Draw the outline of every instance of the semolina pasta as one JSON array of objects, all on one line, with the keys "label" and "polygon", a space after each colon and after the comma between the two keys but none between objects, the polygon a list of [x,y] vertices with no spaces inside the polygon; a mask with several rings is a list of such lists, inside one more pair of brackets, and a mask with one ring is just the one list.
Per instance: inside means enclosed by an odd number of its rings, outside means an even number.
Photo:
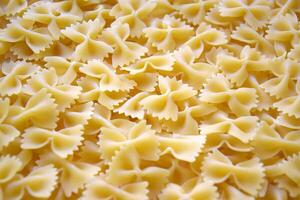
[{"label": "semolina pasta", "polygon": [[300,198],[300,5],[298,0],[0,0],[0,200],[44,199],[55,200],[278,200],[296,200]]}]

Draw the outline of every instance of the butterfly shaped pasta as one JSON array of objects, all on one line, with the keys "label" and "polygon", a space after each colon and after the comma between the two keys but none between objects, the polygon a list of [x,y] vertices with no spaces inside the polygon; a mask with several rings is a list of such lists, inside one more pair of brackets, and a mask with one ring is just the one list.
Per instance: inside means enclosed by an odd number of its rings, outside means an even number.
[{"label": "butterfly shaped pasta", "polygon": [[256,199],[252,196],[246,194],[239,190],[235,187],[231,185],[227,184],[223,184],[221,187],[222,193],[220,194],[222,194],[220,199],[223,200],[234,200],[238,199],[249,200],[254,200]]},{"label": "butterfly shaped pasta", "polygon": [[30,173],[24,177],[23,175],[19,174],[11,181],[7,184],[4,190],[5,197],[9,199],[13,199],[15,200],[19,199],[23,199],[26,190],[30,196],[34,198],[49,198],[55,187],[57,183],[57,176],[58,172],[56,168],[52,165],[50,165],[52,164],[40,167],[34,167]]},{"label": "butterfly shaped pasta", "polygon": [[268,176],[273,179],[275,183],[277,183],[279,188],[282,188],[288,191],[291,197],[295,197],[299,195],[300,193],[300,166],[299,168],[300,162],[300,154],[298,153],[294,154],[286,159],[282,160],[282,161],[273,165],[267,167],[266,172],[267,176]]},{"label": "butterfly shaped pasta", "polygon": [[7,117],[4,123],[8,123],[14,126],[19,129],[23,129],[28,127],[32,125],[43,128],[47,128],[52,129],[56,127],[57,116],[58,116],[57,106],[54,102],[54,99],[51,98],[49,94],[47,94],[46,89],[42,89],[33,95],[35,96],[30,97],[25,106],[18,105],[14,105],[10,106]]},{"label": "butterfly shaped pasta", "polygon": [[270,41],[269,41],[265,38],[261,34],[257,32],[253,29],[245,24],[241,24],[241,25],[237,27],[235,31],[232,32],[231,37],[233,39],[249,45],[252,47],[256,47],[258,50],[263,52],[264,54],[269,55],[271,56],[275,54],[275,50],[273,46]]},{"label": "butterfly shaped pasta", "polygon": [[166,52],[174,50],[178,47],[180,46],[190,38],[193,36],[194,32],[192,27],[177,19],[168,15],[167,15],[162,19],[157,19],[153,20],[151,27],[145,28],[144,30],[145,34],[148,39],[148,43],[149,42],[159,50]]},{"label": "butterfly shaped pasta", "polygon": [[197,200],[199,199],[214,200],[218,199],[218,196],[217,187],[213,185],[213,183],[208,181],[206,182],[199,181],[198,178],[192,178],[181,185],[173,184],[175,183],[170,183],[164,188],[159,196],[159,199],[164,200],[171,200],[169,199],[177,200],[182,199]]},{"label": "butterfly shaped pasta", "polygon": [[2,64],[1,68],[2,72],[5,76],[1,77],[0,80],[0,95],[2,96],[6,96],[6,95],[10,96],[14,94],[18,94],[21,92],[23,84],[22,82],[27,79],[31,76],[37,71],[40,70],[38,66],[29,62],[19,61],[15,61],[17,62],[6,62]]},{"label": "butterfly shaped pasta", "polygon": [[238,18],[239,17],[243,17],[246,23],[250,26],[255,29],[262,27],[266,24],[270,16],[271,6],[272,8],[272,2],[271,2],[267,0],[256,0],[248,2],[249,1],[229,0],[222,0],[220,5],[219,8],[221,16]]},{"label": "butterfly shaped pasta", "polygon": [[182,18],[188,19],[186,20],[194,25],[198,25],[202,22],[204,21],[205,13],[206,15],[207,11],[211,9],[218,1],[214,0],[205,1],[201,0],[200,1],[194,2],[185,3],[173,6],[179,11],[179,13],[184,17]]},{"label": "butterfly shaped pasta", "polygon": [[137,151],[131,146],[127,146],[129,147],[122,148],[117,152],[115,156],[112,160],[106,173],[107,179],[110,183],[121,186],[121,185],[143,181],[145,181],[149,183],[148,189],[152,191],[152,189],[162,188],[168,180],[168,176],[169,172],[168,170],[154,165],[146,166],[141,165],[142,160],[139,156]]},{"label": "butterfly shaped pasta", "polygon": [[20,134],[20,132],[13,126],[9,124],[5,124],[4,122],[7,117],[9,110],[10,100],[7,98],[3,99],[0,99],[0,153],[2,149],[7,146],[17,138]]},{"label": "butterfly shaped pasta", "polygon": [[79,68],[79,71],[88,76],[86,77],[90,77],[94,78],[99,79],[98,87],[100,91],[117,91],[115,92],[122,91],[128,91],[132,89],[137,84],[133,81],[128,79],[127,75],[117,74],[113,68],[107,64],[100,61],[92,60],[94,61],[88,61],[88,63]]},{"label": "butterfly shaped pasta", "polygon": [[283,152],[285,156],[287,156],[300,151],[300,146],[299,142],[300,140],[300,136],[299,131],[291,131],[289,132],[283,137],[273,128],[269,126],[266,122],[262,122],[262,123],[259,128],[255,137],[252,142],[252,144],[255,148],[253,149],[257,156],[264,159],[273,157],[281,151]]},{"label": "butterfly shaped pasta", "polygon": [[200,94],[200,100],[209,103],[217,104],[226,103],[230,109],[236,116],[250,115],[251,108],[255,108],[257,103],[256,99],[257,97],[255,89],[251,88],[242,87],[237,89],[231,89],[231,85],[229,81],[221,74],[217,74],[208,80]]},{"label": "butterfly shaped pasta", "polygon": [[136,74],[148,72],[169,72],[173,70],[173,65],[175,61],[175,60],[171,54],[166,54],[162,55],[154,55],[147,57],[143,58],[139,60],[135,63],[128,66],[121,68],[127,71],[131,74]]},{"label": "butterfly shaped pasta", "polygon": [[300,119],[293,116],[289,116],[285,114],[281,114],[277,116],[276,121],[278,124],[284,127],[286,127],[290,129],[300,129]]},{"label": "butterfly shaped pasta", "polygon": [[261,86],[264,90],[272,96],[274,96],[277,98],[284,98],[289,97],[295,94],[297,89],[295,82],[300,73],[299,66],[298,68],[299,63],[289,59],[285,59],[279,58],[280,59],[275,59],[271,64],[271,71],[275,77],[272,78],[264,82]]},{"label": "butterfly shaped pasta", "polygon": [[177,159],[189,162],[193,162],[198,154],[201,152],[207,138],[203,135],[189,135],[166,134],[158,136],[159,144],[160,144],[159,148],[161,149],[161,155],[168,154],[166,153],[170,153]]},{"label": "butterfly shaped pasta", "polygon": [[147,97],[143,99],[140,103],[149,114],[160,119],[172,119],[173,121],[177,120],[178,116],[178,109],[177,102],[186,100],[196,95],[196,91],[190,87],[180,81],[178,81],[174,78],[159,76],[158,80],[158,84],[159,94],[158,95],[154,94]]},{"label": "butterfly shaped pasta", "polygon": [[38,91],[44,88],[48,91],[55,100],[55,101],[58,106],[57,108],[61,111],[69,107],[73,102],[74,104],[75,99],[79,98],[79,95],[82,89],[81,87],[68,84],[59,84],[58,81],[59,79],[54,68],[49,68],[51,69],[45,70],[45,69],[38,73],[34,75],[28,80],[27,84],[24,88],[24,92],[28,94],[33,95]]},{"label": "butterfly shaped pasta", "polygon": [[61,36],[61,34],[60,30],[68,26],[69,26],[77,21],[81,20],[81,17],[70,13],[61,12],[57,12],[56,5],[51,3],[52,2],[37,2],[33,4],[32,4],[28,10],[24,13],[23,18],[26,19],[43,24],[47,27],[53,38],[56,40]]},{"label": "butterfly shaped pasta", "polygon": [[[278,16],[271,20],[271,23],[267,32],[266,38],[269,40],[273,41],[280,44],[283,43],[288,43],[293,46],[298,44],[299,42],[299,35],[300,31],[299,26],[299,22],[296,14],[292,12],[293,13],[286,13],[288,14]],[[289,50],[285,48],[286,52],[287,51]]]},{"label": "butterfly shaped pasta", "polygon": [[185,110],[179,112],[178,114],[178,118],[176,121],[168,120],[163,120],[162,123],[167,131],[177,134],[188,135],[198,135],[199,133],[199,124],[197,119],[201,118],[199,117],[204,117],[218,110],[217,109],[217,108],[211,105],[206,103],[201,102],[198,104],[190,107],[186,107]]},{"label": "butterfly shaped pasta", "polygon": [[116,25],[111,27],[104,30],[101,37],[104,41],[113,47],[112,58],[112,65],[115,66],[121,66],[121,67],[126,64],[133,62],[138,59],[145,54],[148,50],[147,48],[137,43],[133,42],[127,41],[129,37],[130,31],[129,25],[128,24],[124,24],[122,25]]},{"label": "butterfly shaped pasta", "polygon": [[106,127],[101,128],[101,132],[99,136],[99,143],[102,154],[102,157],[106,160],[111,160],[115,153],[120,150],[123,146],[130,146],[134,147],[136,151],[142,159],[147,160],[157,160],[159,157],[158,152],[159,154],[159,143],[157,138],[155,135],[155,131],[151,130],[150,126],[146,124],[146,121],[141,121],[136,124],[127,120],[121,123],[125,123],[127,128],[119,127],[112,128]]},{"label": "butterfly shaped pasta", "polygon": [[78,125],[86,125],[88,122],[92,117],[94,109],[93,104],[93,102],[88,102],[86,103],[76,104],[71,107],[67,109],[66,110],[62,115],[63,122],[65,127],[70,127]]},{"label": "butterfly shaped pasta", "polygon": [[225,74],[227,78],[228,78],[239,87],[246,81],[248,77],[251,72],[259,72],[268,71],[270,68],[270,64],[268,61],[268,59],[261,55],[262,54],[258,51],[249,47],[250,46],[245,46],[242,50],[240,54],[239,58],[235,57],[231,55],[221,55],[217,56],[217,64],[222,70]]},{"label": "butterfly shaped pasta", "polygon": [[75,61],[71,62],[64,58],[60,56],[48,56],[44,58],[45,63],[46,61],[45,67],[49,69],[54,68],[56,73],[58,77],[58,84],[70,84],[77,78],[78,74],[77,74],[79,69],[80,63],[76,62]]},{"label": "butterfly shaped pasta", "polygon": [[206,45],[211,46],[217,46],[226,44],[228,42],[226,34],[224,32],[212,27],[206,23],[202,22],[199,26],[196,31],[196,35],[188,40],[184,45],[185,45],[189,46],[192,50],[196,58],[200,57]]},{"label": "butterfly shaped pasta", "polygon": [[87,77],[83,77],[77,81],[78,85],[82,88],[82,91],[78,100],[80,102],[94,101],[94,100],[111,110],[116,106],[118,105],[127,99],[128,95],[128,91],[100,91],[99,86],[99,80],[95,78]]},{"label": "butterfly shaped pasta", "polygon": [[277,110],[281,111],[284,114],[288,114],[286,115],[297,117],[295,118],[300,118],[300,100],[299,96],[300,92],[300,81],[298,80],[297,79],[296,91],[296,95],[294,96],[287,97],[281,100],[274,103],[274,107],[278,109]]},{"label": "butterfly shaped pasta", "polygon": [[53,42],[51,37],[47,29],[42,27],[38,28],[33,28],[33,22],[32,21],[21,18],[15,18],[17,19],[13,19],[11,23],[7,25],[7,26],[0,34],[0,41],[8,42],[14,44],[14,53],[18,55],[18,50],[21,49],[28,49],[34,53],[38,53],[44,50],[49,47]]},{"label": "butterfly shaped pasta", "polygon": [[210,78],[213,74],[217,72],[217,68],[213,65],[203,62],[195,62],[196,57],[195,56],[192,50],[189,46],[185,46],[187,47],[182,48],[179,50],[174,52],[174,56],[176,60],[174,66],[174,72],[177,73],[181,74],[182,80],[183,82],[188,84],[192,86],[196,89],[201,89],[208,78]]},{"label": "butterfly shaped pasta", "polygon": [[82,134],[83,136],[83,127],[81,124],[75,126],[62,129],[57,131],[53,130],[41,129],[42,128],[31,127],[25,130],[25,132],[22,136],[23,138],[21,147],[24,149],[39,149],[45,146],[50,143],[51,149],[55,154],[62,158],[66,158],[68,156],[73,154],[77,150],[83,139]]},{"label": "butterfly shaped pasta", "polygon": [[114,126],[112,123],[111,118],[111,114],[112,114],[110,110],[101,104],[95,103],[94,106],[93,113],[91,117],[88,121],[88,122],[84,127],[85,132],[89,135],[93,135],[99,133],[102,127],[105,127],[114,128]]},{"label": "butterfly shaped pasta", "polygon": [[25,0],[4,0],[0,2],[0,16],[6,15],[7,16],[13,15],[18,13],[24,10],[28,6],[28,2]]},{"label": "butterfly shaped pasta", "polygon": [[108,54],[109,53],[113,52],[113,49],[109,45],[102,41],[98,40],[98,35],[102,32],[104,25],[105,21],[98,19],[94,19],[96,20],[86,22],[78,23],[72,25],[61,31],[64,36],[65,36],[74,42],[78,44],[75,49],[73,56],[75,60],[82,60],[84,61],[92,59],[98,59],[103,60]]},{"label": "butterfly shaped pasta", "polygon": [[114,199],[135,200],[146,200],[148,199],[147,195],[148,191],[147,189],[148,183],[146,182],[139,182],[127,184],[120,186],[116,186],[108,182],[102,174],[102,176],[100,175],[89,182],[86,186],[86,188],[80,200],[97,200]]},{"label": "butterfly shaped pasta", "polygon": [[44,166],[47,165],[52,164],[61,172],[59,176],[59,182],[62,188],[63,192],[66,197],[71,197],[72,193],[76,193],[97,174],[99,170],[98,166],[83,162],[79,161],[73,161],[69,159],[68,160],[64,159],[61,158],[52,153],[47,153],[40,156],[40,160],[37,161],[38,165]]},{"label": "butterfly shaped pasta", "polygon": [[129,116],[133,118],[143,119],[144,118],[145,112],[140,102],[141,101],[148,96],[149,96],[149,93],[147,92],[140,92],[126,101],[126,102],[119,107],[113,110],[115,112],[117,112],[126,116]]},{"label": "butterfly shaped pasta", "polygon": [[204,121],[200,127],[201,131],[201,133],[207,135],[217,133],[226,133],[236,138],[245,143],[249,142],[249,140],[253,139],[256,133],[257,125],[258,118],[255,116],[243,116],[236,118],[233,119],[227,116],[225,113],[221,112],[215,112],[208,120]]},{"label": "butterfly shaped pasta", "polygon": [[253,158],[249,160],[243,161],[236,164],[233,164],[231,160],[219,151],[215,150],[207,156],[204,160],[202,168],[203,172],[203,176],[205,181],[211,181],[214,183],[219,183],[224,181],[232,176],[235,183],[241,190],[252,195],[256,195],[258,191],[261,187],[261,185],[264,180],[264,169],[258,158]]},{"label": "butterfly shaped pasta", "polygon": [[263,110],[268,110],[272,107],[275,100],[274,101],[274,97],[272,97],[266,93],[266,91],[261,87],[260,83],[261,81],[259,77],[253,75],[249,75],[248,79],[245,82],[244,86],[256,89],[257,99],[258,103],[256,109],[260,111]]},{"label": "butterfly shaped pasta", "polygon": [[15,156],[6,155],[5,157],[4,155],[0,157],[0,168],[1,174],[0,181],[0,185],[8,182],[14,178],[18,171],[19,172],[22,168],[22,163],[20,159]]},{"label": "butterfly shaped pasta", "polygon": [[137,0],[118,0],[119,3],[114,6],[110,11],[110,15],[114,16],[116,19],[112,24],[112,26],[119,26],[126,23],[129,25],[130,31],[130,35],[134,37],[141,37],[143,33],[143,29],[146,28],[146,23],[148,22],[148,18],[149,14],[153,11],[157,4],[155,1]]}]

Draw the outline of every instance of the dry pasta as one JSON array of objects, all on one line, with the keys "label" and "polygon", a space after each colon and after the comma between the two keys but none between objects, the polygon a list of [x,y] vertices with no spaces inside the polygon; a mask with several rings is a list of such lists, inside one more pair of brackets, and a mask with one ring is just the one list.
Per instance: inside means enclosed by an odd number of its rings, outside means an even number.
[{"label": "dry pasta", "polygon": [[55,200],[255,200],[300,200],[300,3],[296,0],[0,0],[0,200],[44,199]]}]

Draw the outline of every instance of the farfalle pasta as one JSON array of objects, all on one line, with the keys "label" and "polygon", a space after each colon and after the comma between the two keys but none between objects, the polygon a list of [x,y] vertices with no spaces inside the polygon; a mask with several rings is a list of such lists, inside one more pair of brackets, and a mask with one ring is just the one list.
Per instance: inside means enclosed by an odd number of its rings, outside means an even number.
[{"label": "farfalle pasta", "polygon": [[1,0],[0,5],[0,199],[7,200],[35,199],[64,200],[68,199],[93,200],[248,200],[295,200],[300,198],[300,67],[299,23],[300,3],[296,0],[60,0]]}]

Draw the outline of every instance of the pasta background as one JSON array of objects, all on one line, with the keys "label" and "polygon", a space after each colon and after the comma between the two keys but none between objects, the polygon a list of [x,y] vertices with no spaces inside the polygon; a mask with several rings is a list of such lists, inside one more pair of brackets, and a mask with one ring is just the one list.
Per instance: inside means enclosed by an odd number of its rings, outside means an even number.
[{"label": "pasta background", "polygon": [[57,200],[69,199],[92,200],[248,200],[300,200],[300,1],[294,0],[42,0],[1,0],[0,7],[0,200],[42,199]]}]

